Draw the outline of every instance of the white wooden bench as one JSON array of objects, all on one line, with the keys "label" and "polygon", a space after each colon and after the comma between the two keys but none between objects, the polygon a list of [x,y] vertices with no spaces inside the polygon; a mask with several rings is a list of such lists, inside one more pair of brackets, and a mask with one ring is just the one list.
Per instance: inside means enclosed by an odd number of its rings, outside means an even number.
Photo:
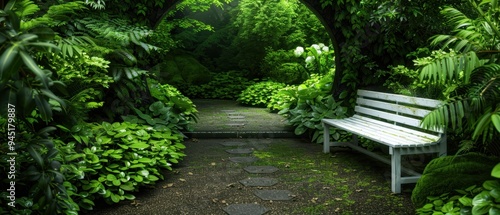
[{"label": "white wooden bench", "polygon": [[[446,145],[446,136],[444,132],[434,129],[427,130],[421,128],[421,119],[433,109],[439,106],[443,102],[436,100],[364,90],[358,90],[357,94],[358,96],[355,108],[355,113],[352,117],[341,119],[322,119],[322,123],[324,127],[324,153],[330,153],[330,146],[346,146],[375,158],[391,165],[391,188],[393,193],[401,193],[401,184],[414,183],[420,178],[420,174],[401,167],[401,155],[432,153],[436,153],[440,156],[445,156],[447,152]],[[357,135],[388,146],[391,157],[390,162],[387,158],[358,146]],[[334,142],[330,143],[330,126],[338,128],[349,132],[353,134],[353,139],[349,142]],[[402,171],[413,176],[402,177]]]}]

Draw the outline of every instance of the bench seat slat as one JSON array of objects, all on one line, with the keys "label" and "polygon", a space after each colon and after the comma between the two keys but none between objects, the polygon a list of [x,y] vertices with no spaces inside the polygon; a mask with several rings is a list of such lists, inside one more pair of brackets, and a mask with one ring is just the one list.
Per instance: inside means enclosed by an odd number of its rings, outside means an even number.
[{"label": "bench seat slat", "polygon": [[405,137],[387,133],[387,130],[377,129],[371,128],[364,125],[358,124],[354,124],[348,121],[340,121],[334,124],[339,128],[348,130],[352,133],[359,135],[388,146],[396,148],[407,147],[420,147],[430,145],[430,143],[417,141],[416,138],[411,139],[411,136],[407,136]]},{"label": "bench seat slat", "polygon": [[386,145],[397,148],[402,147],[419,147],[436,144],[440,137],[427,134],[425,136],[404,132],[406,128],[392,125],[388,127],[381,126],[380,124],[369,121],[367,121],[354,117],[349,118],[341,119],[324,119],[323,121],[328,124],[332,125],[351,132],[356,134]]},{"label": "bench seat slat", "polygon": [[380,121],[380,120],[371,119],[371,118],[358,115],[354,115],[353,118],[358,118],[361,120],[362,120],[377,124],[381,126],[386,127],[397,129],[402,131],[408,133],[420,136],[426,137],[430,139],[440,138],[439,137],[439,135],[437,135],[438,132],[433,132],[436,133],[436,134],[428,133],[400,126],[392,124],[392,123]]},{"label": "bench seat slat", "polygon": [[356,125],[347,121],[340,121],[334,124],[340,128],[349,130],[350,132],[369,139],[391,147],[402,147],[417,146],[419,143],[396,136],[392,136],[387,134],[382,133],[381,130],[371,129],[370,128],[360,124]]},{"label": "bench seat slat", "polygon": [[[439,136],[411,130],[407,128],[387,123],[382,122],[378,122],[374,120],[364,118],[352,117],[348,120],[353,123],[357,123],[363,125],[369,126],[378,132],[381,132],[381,134],[391,136],[396,136],[407,140],[417,142],[417,146],[432,145],[436,143],[440,138]],[[404,143],[396,143],[395,146],[404,146]],[[408,130],[413,132],[407,132]]]}]

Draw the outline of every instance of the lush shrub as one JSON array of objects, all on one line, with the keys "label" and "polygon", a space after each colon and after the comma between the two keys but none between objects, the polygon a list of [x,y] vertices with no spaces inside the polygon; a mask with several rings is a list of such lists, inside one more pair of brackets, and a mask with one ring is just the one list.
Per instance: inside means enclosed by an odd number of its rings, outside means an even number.
[{"label": "lush shrub", "polygon": [[263,81],[250,86],[243,91],[239,96],[237,100],[242,104],[250,105],[255,106],[266,106],[270,100],[272,95],[285,86],[285,84],[272,81]]},{"label": "lush shrub", "polygon": [[200,85],[182,85],[176,86],[182,93],[190,98],[217,99],[237,99],[239,94],[249,86],[255,83],[255,81],[247,79],[242,72],[230,71],[231,72],[216,73],[213,78],[209,83]]},{"label": "lush shrub", "polygon": [[479,184],[486,180],[492,179],[489,173],[492,168],[499,162],[499,159],[485,156],[477,153],[470,153],[465,155],[441,157],[433,159],[426,167],[421,177],[418,181],[412,193],[412,202],[418,207],[423,206],[428,196],[439,196],[444,193],[448,193],[456,189],[462,189],[469,186]]},{"label": "lush shrub", "polygon": [[[312,74],[310,79],[306,80],[293,91],[293,88],[289,90],[285,90],[280,93],[287,97],[287,102],[282,102],[279,108],[282,110],[277,113],[285,116],[287,118],[289,123],[295,127],[295,134],[300,135],[307,134],[313,142],[321,143],[323,139],[323,127],[321,123],[321,119],[326,118],[342,118],[346,116],[346,108],[340,106],[340,102],[336,102],[330,94],[333,71],[329,71],[331,72],[325,75]],[[331,138],[337,140],[344,137],[343,133],[346,133],[332,127],[330,130]]]},{"label": "lush shrub", "polygon": [[261,70],[264,76],[269,78],[274,81],[287,84],[298,84],[302,82],[307,79],[308,75],[303,65],[300,64],[298,58],[294,56],[293,52],[291,51],[278,50],[278,51],[267,50],[266,56],[264,58],[261,65]]},{"label": "lush shrub", "polygon": [[296,91],[297,91],[297,86],[293,85],[291,85],[280,89],[272,94],[267,106],[267,108],[271,110],[272,111],[280,111],[286,108],[289,108],[292,103],[295,103],[296,97],[294,96]]},{"label": "lush shrub", "polygon": [[141,186],[150,185],[163,178],[162,169],[171,170],[171,165],[178,162],[185,156],[181,151],[186,147],[181,143],[183,136],[167,128],[158,130],[146,125],[140,125],[127,122],[120,123],[116,122],[112,124],[105,122],[100,124],[95,124],[87,128],[80,126],[72,129],[78,132],[73,135],[77,141],[65,144],[59,141],[61,163],[63,163],[61,171],[67,179],[66,188],[73,191],[74,199],[83,209],[91,209],[95,200],[102,198],[108,203],[115,203],[127,199],[134,199],[132,192],[138,191]]},{"label": "lush shrub", "polygon": [[[156,80],[149,79],[148,81],[149,91],[154,98],[158,99],[158,101],[163,103],[163,105],[167,107],[170,112],[170,115],[178,119],[175,123],[178,127],[179,125],[181,131],[192,131],[192,124],[197,121],[197,111],[196,107],[192,101],[173,86],[166,84],[159,84]],[[154,107],[152,104],[148,110],[150,111],[154,111]],[[157,108],[156,110],[162,110]]]},{"label": "lush shrub", "polygon": [[471,215],[494,214],[500,214],[500,196],[499,192],[500,188],[500,163],[495,165],[491,171],[491,176],[495,178],[494,180],[488,180],[482,181],[482,186],[481,187],[473,185],[463,190],[458,189],[449,193],[445,193],[438,196],[429,196],[425,205],[416,210],[417,214],[422,215],[448,214],[453,215]]}]

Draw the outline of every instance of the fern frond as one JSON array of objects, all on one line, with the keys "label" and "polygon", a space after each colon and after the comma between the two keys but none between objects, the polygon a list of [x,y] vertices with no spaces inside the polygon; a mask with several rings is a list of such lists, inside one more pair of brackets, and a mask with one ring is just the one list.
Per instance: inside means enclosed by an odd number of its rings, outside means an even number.
[{"label": "fern frond", "polygon": [[477,56],[475,52],[466,52],[468,53],[459,54],[451,56],[446,56],[440,59],[435,59],[430,63],[421,68],[420,77],[421,80],[428,80],[435,83],[445,84],[451,82],[455,82],[462,81],[466,84],[470,83],[470,75],[473,70],[478,67],[483,65],[484,61],[480,60]]},{"label": "fern frond", "polygon": [[490,35],[483,32],[489,25],[483,20],[478,19],[474,20],[471,19],[455,8],[448,7],[443,9],[441,13],[447,18],[449,23],[455,25],[454,29],[455,35],[438,35],[434,36],[431,45],[439,45],[443,48],[447,48],[454,44],[454,50],[458,52],[466,52],[482,50],[486,49],[485,45],[487,45],[487,40],[484,36]]},{"label": "fern frond", "polygon": [[33,1],[29,0],[19,0],[14,2],[12,6],[12,10],[15,10],[17,15],[22,19],[34,14],[40,10],[40,9]]},{"label": "fern frond", "polygon": [[468,109],[469,105],[467,101],[459,98],[454,98],[447,101],[442,105],[429,113],[429,114],[425,116],[421,122],[422,127],[428,129],[439,130],[448,127],[450,124],[452,129],[462,129],[463,125],[463,121],[464,117],[468,114],[466,111]]},{"label": "fern frond", "polygon": [[71,15],[74,15],[78,11],[85,9],[84,3],[80,1],[75,1],[71,2],[68,2],[56,5],[50,6],[47,12],[43,16],[32,19],[22,23],[21,26],[22,29],[27,30],[40,26],[45,26],[52,27],[59,26],[64,24],[68,21],[72,19]]},{"label": "fern frond", "polygon": [[56,45],[60,48],[62,57],[66,57],[67,56],[71,57],[75,54],[79,55],[82,54],[83,47],[90,46],[97,46],[93,39],[87,36],[70,36],[70,37],[57,40],[57,44]]}]

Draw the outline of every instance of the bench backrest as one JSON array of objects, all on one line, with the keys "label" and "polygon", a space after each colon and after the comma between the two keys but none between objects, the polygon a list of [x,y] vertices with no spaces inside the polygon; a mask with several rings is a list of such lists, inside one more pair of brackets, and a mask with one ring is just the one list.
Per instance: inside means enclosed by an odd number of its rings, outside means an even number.
[{"label": "bench backrest", "polygon": [[[375,118],[382,119],[393,122],[396,124],[409,126],[422,129],[421,124],[422,118],[434,109],[441,105],[442,101],[424,98],[415,97],[365,90],[358,90],[357,94],[358,96],[355,109],[355,112],[359,115]],[[437,129],[427,129],[432,131],[442,133],[442,131]]]}]

